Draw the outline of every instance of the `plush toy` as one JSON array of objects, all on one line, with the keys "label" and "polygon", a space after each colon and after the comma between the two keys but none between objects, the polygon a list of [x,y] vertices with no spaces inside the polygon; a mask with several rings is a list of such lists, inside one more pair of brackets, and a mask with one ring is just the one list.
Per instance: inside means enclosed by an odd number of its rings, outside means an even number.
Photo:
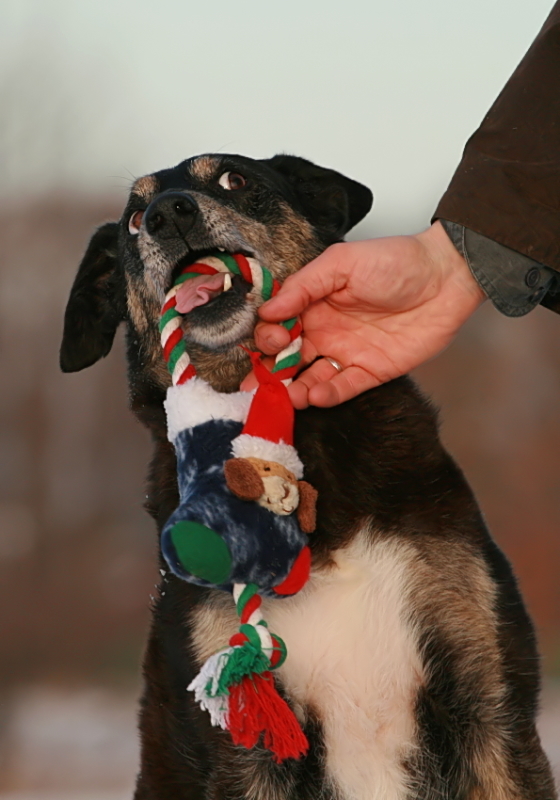
[{"label": "plush toy", "polygon": [[310,568],[310,553],[305,534],[314,531],[316,490],[303,479],[303,466],[293,445],[294,410],[286,387],[297,370],[300,359],[301,323],[295,318],[282,324],[290,331],[291,343],[278,357],[271,372],[263,365],[259,353],[250,353],[259,385],[255,392],[219,393],[197,376],[187,353],[181,325],[181,311],[231,285],[231,274],[241,275],[264,301],[280,288],[268,270],[252,259],[220,253],[184,269],[167,295],[160,324],[163,352],[173,379],[165,400],[169,437],[176,449],[180,504],[162,529],[161,550],[172,572],[187,581],[232,592],[242,623],[225,648],[211,657],[189,687],[202,707],[209,711],[212,723],[230,731],[234,742],[251,748],[261,739],[277,761],[298,757],[307,752],[307,741],[292,711],[277,692],[271,671],[282,664],[287,654],[283,640],[269,631],[260,611],[261,595],[276,598],[295,594],[307,581]]}]

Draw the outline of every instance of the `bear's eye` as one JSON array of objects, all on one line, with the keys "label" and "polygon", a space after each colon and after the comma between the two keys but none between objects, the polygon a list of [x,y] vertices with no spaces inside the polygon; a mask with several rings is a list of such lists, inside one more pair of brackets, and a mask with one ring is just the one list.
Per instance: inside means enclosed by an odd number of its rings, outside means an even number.
[{"label": "bear's eye", "polygon": [[267,466],[265,467],[264,468],[265,471],[270,471],[271,468]]},{"label": "bear's eye", "polygon": [[130,218],[128,224],[128,230],[131,235],[138,235],[144,212],[139,210],[133,213]]},{"label": "bear's eye", "polygon": [[225,172],[220,177],[218,182],[221,187],[227,190],[235,190],[240,189],[246,186],[247,182],[246,178],[239,173],[231,172]]}]

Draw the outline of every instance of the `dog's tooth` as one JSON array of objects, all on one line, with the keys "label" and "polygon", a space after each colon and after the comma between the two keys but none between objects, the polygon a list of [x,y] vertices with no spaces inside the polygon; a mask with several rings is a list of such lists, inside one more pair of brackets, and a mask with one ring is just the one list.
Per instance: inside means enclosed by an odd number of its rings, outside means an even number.
[{"label": "dog's tooth", "polygon": [[232,288],[232,280],[231,275],[229,272],[224,274],[224,282],[223,291],[225,292]]},{"label": "dog's tooth", "polygon": [[225,248],[221,247],[216,248],[221,252],[225,252]]}]

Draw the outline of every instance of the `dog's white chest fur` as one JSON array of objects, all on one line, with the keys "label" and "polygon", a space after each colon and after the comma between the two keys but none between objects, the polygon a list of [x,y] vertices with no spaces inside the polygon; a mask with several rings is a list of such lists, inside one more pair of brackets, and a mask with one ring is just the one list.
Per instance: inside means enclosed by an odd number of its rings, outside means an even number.
[{"label": "dog's white chest fur", "polygon": [[[367,546],[365,534],[355,536],[352,545],[333,554],[336,567],[314,575],[299,594],[291,598],[265,601],[262,610],[270,628],[285,640],[288,650],[287,660],[278,672],[296,712],[308,706],[322,723],[326,748],[326,772],[341,800],[402,800],[407,794],[407,776],[402,764],[415,746],[414,702],[422,677],[422,666],[413,629],[407,622],[407,588],[414,559],[409,546],[401,541],[384,541]],[[200,608],[193,622],[193,640],[200,662],[224,646],[238,625],[232,601],[222,593],[216,593],[214,602]],[[258,790],[252,796],[264,799],[270,796]]]},{"label": "dog's white chest fur", "polygon": [[410,551],[401,543],[382,542],[367,548],[364,536],[358,536],[349,548],[335,553],[336,568],[313,577],[307,587],[292,599],[265,602],[264,614],[271,629],[284,638],[288,649],[288,659],[279,671],[285,688],[294,702],[313,707],[322,722],[327,753],[326,770],[344,800],[395,800],[405,797],[407,778],[402,763],[413,747],[415,738],[414,703],[422,675],[422,668],[413,631],[407,623],[405,606],[407,575],[411,567]]}]

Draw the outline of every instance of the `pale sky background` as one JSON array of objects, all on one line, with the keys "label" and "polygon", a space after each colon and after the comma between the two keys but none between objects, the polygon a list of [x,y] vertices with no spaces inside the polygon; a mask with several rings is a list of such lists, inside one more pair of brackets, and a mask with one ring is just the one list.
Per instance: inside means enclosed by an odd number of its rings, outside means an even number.
[{"label": "pale sky background", "polygon": [[172,165],[194,154],[212,151],[236,152],[262,158],[284,150],[339,170],[371,186],[376,198],[373,213],[356,231],[361,236],[415,231],[425,226],[458,161],[465,142],[525,52],[552,7],[552,0],[467,0],[394,0],[390,3],[373,0],[285,0],[281,3],[252,0],[194,2],[185,0],[2,0],[0,13],[0,194],[4,202],[53,187],[122,194],[132,177]]}]

